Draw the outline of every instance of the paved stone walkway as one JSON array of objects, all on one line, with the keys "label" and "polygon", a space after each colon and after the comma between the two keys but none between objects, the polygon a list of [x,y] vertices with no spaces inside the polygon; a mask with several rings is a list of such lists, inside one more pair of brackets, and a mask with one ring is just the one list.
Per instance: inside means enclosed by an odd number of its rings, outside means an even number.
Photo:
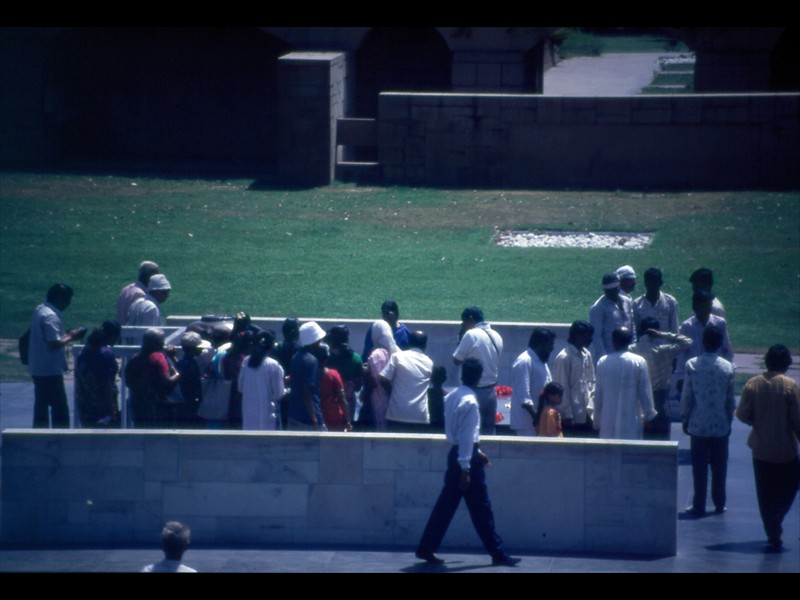
[{"label": "paved stone walkway", "polygon": [[667,56],[678,56],[678,53],[661,52],[657,53],[616,54],[611,53],[596,57],[577,57],[564,60],[545,72],[543,82],[543,96],[621,96],[636,95],[652,82],[657,65],[657,58]]}]

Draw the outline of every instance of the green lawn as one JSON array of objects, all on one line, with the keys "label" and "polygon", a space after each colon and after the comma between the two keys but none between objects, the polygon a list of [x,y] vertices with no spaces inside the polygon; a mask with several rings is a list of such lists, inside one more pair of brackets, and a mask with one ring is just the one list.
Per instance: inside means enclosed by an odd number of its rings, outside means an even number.
[{"label": "green lawn", "polygon": [[685,44],[656,31],[652,33],[620,33],[614,34],[586,31],[581,28],[563,28],[557,32],[556,37],[564,38],[559,48],[559,54],[563,59],[581,56],[598,56],[605,53],[622,53],[685,52],[689,50]]},{"label": "green lawn", "polygon": [[[25,330],[31,312],[53,282],[66,281],[77,293],[65,316],[66,326],[94,325],[113,315],[119,289],[132,280],[140,260],[155,259],[173,283],[173,294],[163,308],[169,315],[245,311],[259,316],[376,317],[382,300],[394,297],[407,319],[457,319],[463,306],[480,304],[491,321],[569,322],[587,316],[589,306],[599,296],[602,273],[628,263],[640,273],[654,265],[664,269],[665,290],[679,298],[682,318],[690,316],[689,273],[700,265],[715,269],[716,292],[727,308],[734,348],[760,352],[776,341],[800,350],[800,193],[738,192],[668,194],[617,192],[481,191],[357,187],[340,184],[326,188],[296,191],[251,189],[253,181],[216,181],[162,178],[2,173],[0,181],[0,338],[16,338]],[[548,228],[564,230],[655,232],[654,243],[645,250],[576,250],[500,248],[492,243],[495,228]]]}]

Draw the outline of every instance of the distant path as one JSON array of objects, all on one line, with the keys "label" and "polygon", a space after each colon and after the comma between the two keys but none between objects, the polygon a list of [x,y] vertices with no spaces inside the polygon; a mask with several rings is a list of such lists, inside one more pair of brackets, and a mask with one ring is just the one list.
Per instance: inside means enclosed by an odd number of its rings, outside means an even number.
[{"label": "distant path", "polygon": [[678,56],[679,53],[662,52],[658,53],[614,53],[604,54],[598,57],[579,57],[562,60],[554,67],[545,72],[543,86],[545,96],[618,96],[637,95],[641,90],[652,82],[658,58],[664,56]]}]

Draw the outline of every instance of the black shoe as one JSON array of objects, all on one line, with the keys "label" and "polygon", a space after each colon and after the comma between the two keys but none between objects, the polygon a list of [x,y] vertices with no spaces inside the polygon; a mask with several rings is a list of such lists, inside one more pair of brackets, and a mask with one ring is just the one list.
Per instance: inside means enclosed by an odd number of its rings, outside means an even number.
[{"label": "black shoe", "polygon": [[522,559],[509,556],[504,554],[500,556],[494,557],[492,559],[492,566],[516,566]]},{"label": "black shoe", "polygon": [[778,539],[776,540],[770,540],[764,551],[766,553],[779,553],[783,552],[784,547],[783,546],[782,540]]},{"label": "black shoe", "polygon": [[441,564],[445,562],[444,560],[437,556],[432,552],[416,551],[415,555],[418,559],[422,560],[429,564]]},{"label": "black shoe", "polygon": [[697,509],[692,506],[690,506],[685,509],[686,514],[696,518],[703,517],[705,516],[705,512],[706,511]]},{"label": "black shoe", "polygon": [[723,506],[721,507],[716,507],[714,513],[717,514],[721,514],[725,513],[727,509],[725,508],[727,507]]}]

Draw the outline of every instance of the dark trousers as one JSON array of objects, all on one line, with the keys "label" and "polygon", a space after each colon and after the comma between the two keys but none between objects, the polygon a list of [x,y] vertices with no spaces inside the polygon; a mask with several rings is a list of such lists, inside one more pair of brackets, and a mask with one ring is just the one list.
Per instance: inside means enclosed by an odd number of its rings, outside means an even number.
[{"label": "dark trousers", "polygon": [[780,543],[782,533],[782,521],[792,506],[800,481],[800,459],[796,459],[787,463],[772,463],[753,459],[753,463],[757,496],[761,517],[766,535],[770,543]]},{"label": "dark trousers", "polygon": [[418,546],[418,552],[423,553],[434,552],[438,549],[463,496],[475,529],[489,554],[493,557],[501,557],[505,554],[501,538],[496,534],[493,514],[485,480],[484,466],[479,457],[477,445],[475,448],[470,463],[470,473],[471,481],[467,490],[463,493],[459,488],[461,469],[457,461],[458,447],[453,445],[448,455],[444,486],[435,505]]},{"label": "dark trousers", "polygon": [[474,389],[479,408],[481,424],[480,427],[480,435],[494,435],[496,431],[497,397],[496,392],[496,386],[494,385],[476,388]]},{"label": "dark trousers", "polygon": [[652,421],[645,425],[644,435],[644,439],[649,440],[670,440],[670,435],[671,423],[669,413],[668,399],[669,395],[669,388],[659,390],[653,390],[654,405],[658,414]]},{"label": "dark trousers", "polygon": [[34,384],[34,405],[33,428],[69,428],[69,411],[66,393],[64,385],[63,375],[55,376],[32,376]]},{"label": "dark trousers", "polygon": [[691,436],[691,455],[694,486],[694,497],[692,505],[695,511],[705,512],[709,465],[711,472],[711,492],[712,500],[716,509],[724,509],[726,502],[726,483],[729,436],[717,437]]}]

